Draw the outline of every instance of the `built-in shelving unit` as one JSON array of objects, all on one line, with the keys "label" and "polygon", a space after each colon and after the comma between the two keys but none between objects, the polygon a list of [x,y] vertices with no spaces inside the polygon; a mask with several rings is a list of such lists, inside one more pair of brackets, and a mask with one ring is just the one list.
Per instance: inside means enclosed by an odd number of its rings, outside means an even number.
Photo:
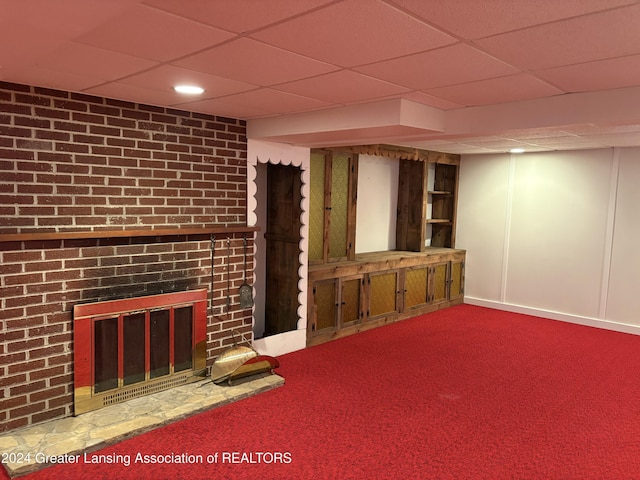
[{"label": "built-in shelving unit", "polygon": [[421,252],[430,247],[440,247],[453,248],[455,244],[456,202],[459,160],[458,156],[442,154],[438,155],[424,154],[418,158],[400,159],[396,235],[396,249]]},{"label": "built-in shelving unit", "polygon": [[[311,345],[463,302],[465,251],[454,249],[459,156],[386,145],[368,145],[327,149],[338,158],[346,153],[382,156],[398,159],[399,163],[397,219],[396,224],[396,250],[362,254],[339,255],[337,259],[322,253],[322,240],[332,237],[327,215],[334,212],[327,200],[334,196],[348,198],[353,209],[357,198],[353,182],[342,182],[342,187],[328,181],[326,163],[311,171],[312,199],[317,197],[316,208],[310,208],[310,223],[317,225],[315,235],[318,239],[317,255],[309,257],[307,343]],[[312,152],[312,161],[327,161],[327,154],[323,152]],[[355,231],[354,235],[349,244],[355,244]],[[328,184],[333,188],[327,194]],[[354,220],[346,225],[356,225]]]}]

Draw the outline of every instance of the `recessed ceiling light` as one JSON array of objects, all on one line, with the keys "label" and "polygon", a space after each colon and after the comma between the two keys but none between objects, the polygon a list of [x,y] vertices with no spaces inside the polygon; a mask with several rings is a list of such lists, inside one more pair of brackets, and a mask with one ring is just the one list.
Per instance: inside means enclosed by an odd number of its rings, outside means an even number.
[{"label": "recessed ceiling light", "polygon": [[525,149],[523,148],[512,148],[510,151],[510,153],[524,153],[525,151]]},{"label": "recessed ceiling light", "polygon": [[201,87],[193,85],[177,85],[173,87],[176,92],[179,93],[193,95],[198,95],[203,93],[204,89]]}]

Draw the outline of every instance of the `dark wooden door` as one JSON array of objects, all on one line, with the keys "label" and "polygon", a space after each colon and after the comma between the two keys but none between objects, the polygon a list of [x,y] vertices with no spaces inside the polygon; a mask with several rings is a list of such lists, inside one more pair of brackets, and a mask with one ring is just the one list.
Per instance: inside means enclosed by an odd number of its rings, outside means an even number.
[{"label": "dark wooden door", "polygon": [[267,169],[267,223],[265,235],[266,241],[266,281],[265,322],[265,335],[272,335],[297,329],[299,303],[298,299],[299,291],[298,285],[300,264],[299,259],[300,251],[299,247],[302,209],[301,208],[301,171],[298,167],[268,164]]}]

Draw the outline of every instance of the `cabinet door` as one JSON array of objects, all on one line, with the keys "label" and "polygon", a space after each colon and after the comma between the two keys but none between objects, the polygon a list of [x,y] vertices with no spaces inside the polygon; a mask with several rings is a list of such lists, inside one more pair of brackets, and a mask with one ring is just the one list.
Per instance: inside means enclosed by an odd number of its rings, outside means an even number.
[{"label": "cabinet door", "polygon": [[312,291],[313,311],[311,321],[311,330],[312,334],[325,331],[335,330],[337,327],[337,308],[338,304],[337,297],[337,289],[338,279],[322,280],[313,283]]},{"label": "cabinet door", "polygon": [[405,311],[409,309],[422,306],[428,303],[428,274],[429,268],[426,266],[407,268],[404,273],[404,307]]},{"label": "cabinet door", "polygon": [[392,271],[386,271],[381,273],[369,274],[369,305],[368,312],[369,319],[398,312],[398,271],[394,270]]},{"label": "cabinet door", "polygon": [[443,262],[432,265],[429,269],[429,277],[428,281],[429,287],[429,303],[439,303],[447,301],[448,299],[449,262]]},{"label": "cabinet door", "polygon": [[450,286],[449,299],[453,300],[463,296],[464,292],[464,261],[452,261],[450,265]]},{"label": "cabinet door", "polygon": [[341,328],[347,326],[359,323],[363,315],[362,300],[362,290],[363,276],[343,279],[340,280],[340,309],[339,322]]},{"label": "cabinet door", "polygon": [[357,172],[357,155],[349,153],[318,150],[312,150],[310,160],[309,250],[309,262],[313,264],[344,260],[353,260],[355,253],[355,228]]},{"label": "cabinet door", "polygon": [[429,301],[434,304],[454,300],[464,295],[464,261],[460,260],[454,260],[456,261],[438,263],[429,268]]},{"label": "cabinet door", "polygon": [[325,163],[325,154],[322,152],[312,152],[310,158],[310,187],[309,210],[309,263],[322,263],[325,257],[324,248],[326,243],[324,239],[325,231],[325,224],[327,220],[325,213],[325,178],[326,174]]}]

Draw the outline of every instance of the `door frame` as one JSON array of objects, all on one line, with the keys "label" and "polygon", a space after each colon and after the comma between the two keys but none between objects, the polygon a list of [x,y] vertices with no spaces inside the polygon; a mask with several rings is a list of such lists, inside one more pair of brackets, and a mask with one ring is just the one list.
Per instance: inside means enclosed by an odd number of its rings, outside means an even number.
[{"label": "door frame", "polygon": [[254,339],[254,346],[260,353],[275,356],[306,348],[308,273],[308,243],[310,160],[310,149],[252,139],[248,139],[247,173],[247,225],[262,228],[253,236],[256,243],[255,259],[256,269],[253,273],[255,299],[254,312],[254,326],[260,327],[260,316],[264,318],[260,303],[260,295],[264,295],[264,274],[260,272],[264,265],[265,258],[264,227],[264,216],[261,212],[264,202],[261,198],[263,194],[266,196],[265,188],[260,188],[260,179],[257,175],[257,167],[268,163],[290,165],[301,167],[302,183],[302,210],[300,236],[299,302],[297,330],[261,338]]}]

